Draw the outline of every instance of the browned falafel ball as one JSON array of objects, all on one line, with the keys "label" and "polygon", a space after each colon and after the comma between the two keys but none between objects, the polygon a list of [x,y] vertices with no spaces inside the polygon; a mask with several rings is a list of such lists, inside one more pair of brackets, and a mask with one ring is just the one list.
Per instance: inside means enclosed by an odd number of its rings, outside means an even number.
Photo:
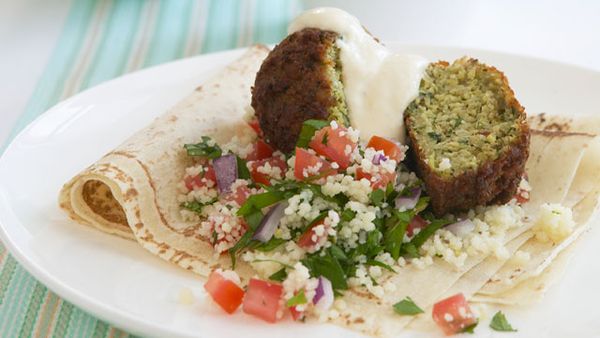
[{"label": "browned falafel ball", "polygon": [[524,108],[519,104],[503,73],[474,59],[462,58],[451,64],[440,62],[429,65],[420,86],[420,96],[410,104],[405,113],[405,122],[411,146],[410,154],[416,164],[417,175],[423,179],[435,213],[441,215],[450,212],[465,210],[481,205],[506,203],[513,197],[524,173],[525,164],[528,157],[530,136]]},{"label": "browned falafel ball", "polygon": [[312,28],[307,28],[290,35],[272,50],[263,63],[257,74],[252,91],[252,104],[266,141],[271,145],[285,153],[291,152],[294,148],[302,126],[303,122],[309,119],[334,120],[343,125],[349,125],[341,75],[341,64],[339,60],[339,49],[336,45],[338,33]]}]

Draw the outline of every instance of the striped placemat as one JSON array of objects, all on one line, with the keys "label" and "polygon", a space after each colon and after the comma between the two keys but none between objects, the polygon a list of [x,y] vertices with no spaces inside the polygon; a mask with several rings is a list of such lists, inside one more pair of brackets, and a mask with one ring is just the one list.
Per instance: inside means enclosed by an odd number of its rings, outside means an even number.
[{"label": "striped placemat", "polygon": [[[185,57],[259,43],[275,43],[285,35],[288,22],[300,9],[299,2],[292,0],[161,0],[74,0],[63,29],[52,54],[25,110],[20,116],[13,128],[7,143],[32,120],[58,102],[96,84],[138,69]],[[28,274],[0,243],[0,337],[127,337],[129,334],[95,318],[60,298]]]}]

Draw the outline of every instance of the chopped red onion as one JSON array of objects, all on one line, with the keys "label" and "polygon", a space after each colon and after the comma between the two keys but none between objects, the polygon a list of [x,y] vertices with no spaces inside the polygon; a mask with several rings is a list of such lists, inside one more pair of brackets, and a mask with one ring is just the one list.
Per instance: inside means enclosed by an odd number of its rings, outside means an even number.
[{"label": "chopped red onion", "polygon": [[228,154],[220,157],[213,160],[213,166],[217,182],[217,186],[220,193],[226,192],[230,191],[232,184],[236,181],[238,177],[237,164],[237,160],[236,156],[232,154]]},{"label": "chopped red onion", "polygon": [[253,239],[265,243],[269,241],[273,236],[276,229],[280,222],[280,221],[284,214],[285,209],[287,206],[287,202],[280,202],[272,207],[262,219],[257,229],[252,238]]},{"label": "chopped red onion", "polygon": [[413,209],[417,204],[420,197],[422,191],[420,187],[417,187],[412,189],[411,194],[408,196],[400,196],[395,199],[395,206],[397,209],[401,209],[406,210]]},{"label": "chopped red onion", "polygon": [[456,222],[446,226],[446,229],[451,232],[455,235],[461,237],[463,237],[467,235],[473,231],[475,227],[475,225],[470,219],[466,219],[464,220],[460,220]]},{"label": "chopped red onion", "polygon": [[320,276],[317,288],[315,290],[315,295],[313,299],[315,306],[321,310],[326,310],[330,308],[333,304],[334,300],[334,294],[331,282],[324,276]]},{"label": "chopped red onion", "polygon": [[381,161],[386,161],[389,159],[383,154],[378,153],[376,154],[375,154],[372,160],[372,163],[376,165],[379,165]]}]

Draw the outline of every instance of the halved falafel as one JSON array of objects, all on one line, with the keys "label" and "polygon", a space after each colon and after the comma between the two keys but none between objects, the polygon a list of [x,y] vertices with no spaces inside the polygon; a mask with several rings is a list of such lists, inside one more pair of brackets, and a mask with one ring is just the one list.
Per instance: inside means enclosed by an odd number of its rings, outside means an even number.
[{"label": "halved falafel", "polygon": [[415,164],[417,173],[424,181],[434,212],[439,215],[454,211],[466,210],[481,205],[506,203],[513,197],[524,172],[525,163],[529,153],[529,130],[524,109],[516,99],[503,73],[474,59],[462,58],[451,64],[440,62],[429,65],[420,86],[419,97],[410,104],[405,113],[405,123],[411,146],[411,155]]},{"label": "halved falafel", "polygon": [[294,148],[303,122],[310,119],[335,120],[342,125],[349,125],[348,113],[343,88],[341,66],[339,59],[339,48],[335,45],[339,35],[333,32],[312,28],[306,28],[290,35],[272,50],[263,63],[257,74],[252,93],[252,105],[267,142],[285,153],[291,152]]}]

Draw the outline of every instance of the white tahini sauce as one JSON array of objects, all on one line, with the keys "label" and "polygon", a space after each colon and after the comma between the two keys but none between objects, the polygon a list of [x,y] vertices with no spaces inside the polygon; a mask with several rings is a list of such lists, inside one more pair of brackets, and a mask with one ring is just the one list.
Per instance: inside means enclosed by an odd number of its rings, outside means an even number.
[{"label": "white tahini sauce", "polygon": [[290,34],[305,28],[316,28],[336,32],[341,36],[337,43],[340,50],[340,59],[342,63],[342,80],[352,126],[360,130],[362,138],[367,139],[373,135],[377,135],[395,139],[404,143],[405,135],[403,119],[403,113],[411,101],[418,96],[420,82],[428,62],[425,58],[414,55],[392,53],[365,31],[358,19],[346,12],[336,8],[318,8],[301,13],[290,25],[288,30]]}]

